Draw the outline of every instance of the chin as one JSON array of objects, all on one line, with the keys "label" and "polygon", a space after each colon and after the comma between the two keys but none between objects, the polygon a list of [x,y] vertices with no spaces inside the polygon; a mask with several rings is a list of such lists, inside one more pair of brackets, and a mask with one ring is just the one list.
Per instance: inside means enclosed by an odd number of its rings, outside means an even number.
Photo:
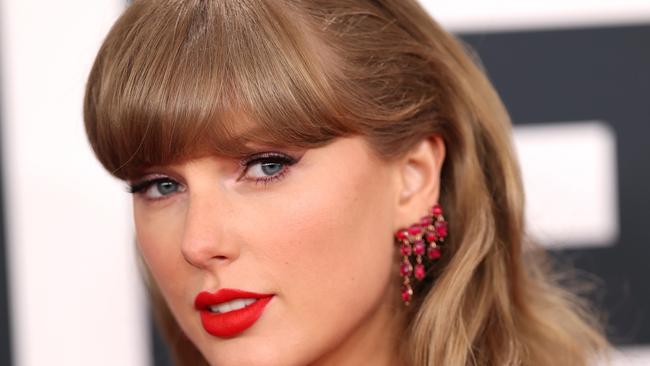
[{"label": "chin", "polygon": [[236,339],[218,340],[219,344],[205,345],[200,350],[208,362],[212,366],[293,366],[297,366],[307,364],[294,358],[296,355],[295,350],[284,352],[280,350],[280,346],[274,344],[267,339]]}]

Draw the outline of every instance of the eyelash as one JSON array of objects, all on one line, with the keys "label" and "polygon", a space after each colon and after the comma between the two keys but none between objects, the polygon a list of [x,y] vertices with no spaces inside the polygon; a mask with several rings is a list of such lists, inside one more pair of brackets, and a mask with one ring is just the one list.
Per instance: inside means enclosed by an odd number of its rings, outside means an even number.
[{"label": "eyelash", "polygon": [[152,186],[158,183],[165,182],[172,182],[177,183],[173,179],[166,177],[155,177],[157,178],[148,179],[127,185],[127,192],[133,194],[142,193],[147,190]]},{"label": "eyelash", "polygon": [[[274,181],[278,181],[286,176],[290,167],[296,163],[297,159],[282,153],[272,152],[266,152],[245,158],[240,162],[240,166],[244,169],[236,180],[241,180],[252,166],[259,163],[269,163],[282,164],[283,167],[281,171],[271,176],[251,179],[245,179],[253,182],[257,185],[262,183],[265,188],[270,183]],[[165,176],[161,176],[129,184],[127,187],[127,192],[134,194],[144,193],[154,185],[163,182],[172,182],[180,184],[173,179]],[[163,196],[152,200],[166,198]]]}]

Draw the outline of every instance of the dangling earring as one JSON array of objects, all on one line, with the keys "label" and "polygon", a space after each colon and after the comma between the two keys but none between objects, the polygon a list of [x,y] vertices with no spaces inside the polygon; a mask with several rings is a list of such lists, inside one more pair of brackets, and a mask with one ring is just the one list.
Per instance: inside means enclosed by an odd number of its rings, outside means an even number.
[{"label": "dangling earring", "polygon": [[395,234],[396,243],[400,246],[400,252],[402,256],[402,262],[400,266],[400,274],[403,280],[402,285],[401,297],[405,304],[409,305],[413,296],[413,288],[411,284],[411,276],[420,281],[425,278],[427,271],[425,265],[429,266],[441,257],[440,245],[444,240],[447,235],[447,221],[444,220],[442,208],[438,203],[430,209],[429,215],[422,217],[419,222],[412,225],[408,228],[399,229]]}]

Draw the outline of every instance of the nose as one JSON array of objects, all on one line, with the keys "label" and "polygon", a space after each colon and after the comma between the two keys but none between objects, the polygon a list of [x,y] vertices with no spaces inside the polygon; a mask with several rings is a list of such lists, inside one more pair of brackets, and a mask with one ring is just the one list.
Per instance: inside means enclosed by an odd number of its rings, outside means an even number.
[{"label": "nose", "polygon": [[191,195],[186,213],[181,246],[181,251],[185,260],[193,266],[204,269],[222,263],[230,262],[239,256],[239,249],[234,240],[234,236],[229,237],[227,225],[228,218],[233,216],[228,213],[232,211],[226,201],[218,199],[215,195],[198,194]]}]

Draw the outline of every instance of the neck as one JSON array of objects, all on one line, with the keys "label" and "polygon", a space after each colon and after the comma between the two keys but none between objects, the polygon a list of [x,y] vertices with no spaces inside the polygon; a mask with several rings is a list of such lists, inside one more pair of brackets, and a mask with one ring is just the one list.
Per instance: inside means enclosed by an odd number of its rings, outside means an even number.
[{"label": "neck", "polygon": [[310,366],[352,366],[362,365],[385,366],[398,366],[406,364],[400,358],[399,352],[400,338],[402,334],[404,322],[404,312],[401,303],[390,303],[380,306],[376,312],[363,321],[361,325],[347,338],[333,350],[314,362]]}]

